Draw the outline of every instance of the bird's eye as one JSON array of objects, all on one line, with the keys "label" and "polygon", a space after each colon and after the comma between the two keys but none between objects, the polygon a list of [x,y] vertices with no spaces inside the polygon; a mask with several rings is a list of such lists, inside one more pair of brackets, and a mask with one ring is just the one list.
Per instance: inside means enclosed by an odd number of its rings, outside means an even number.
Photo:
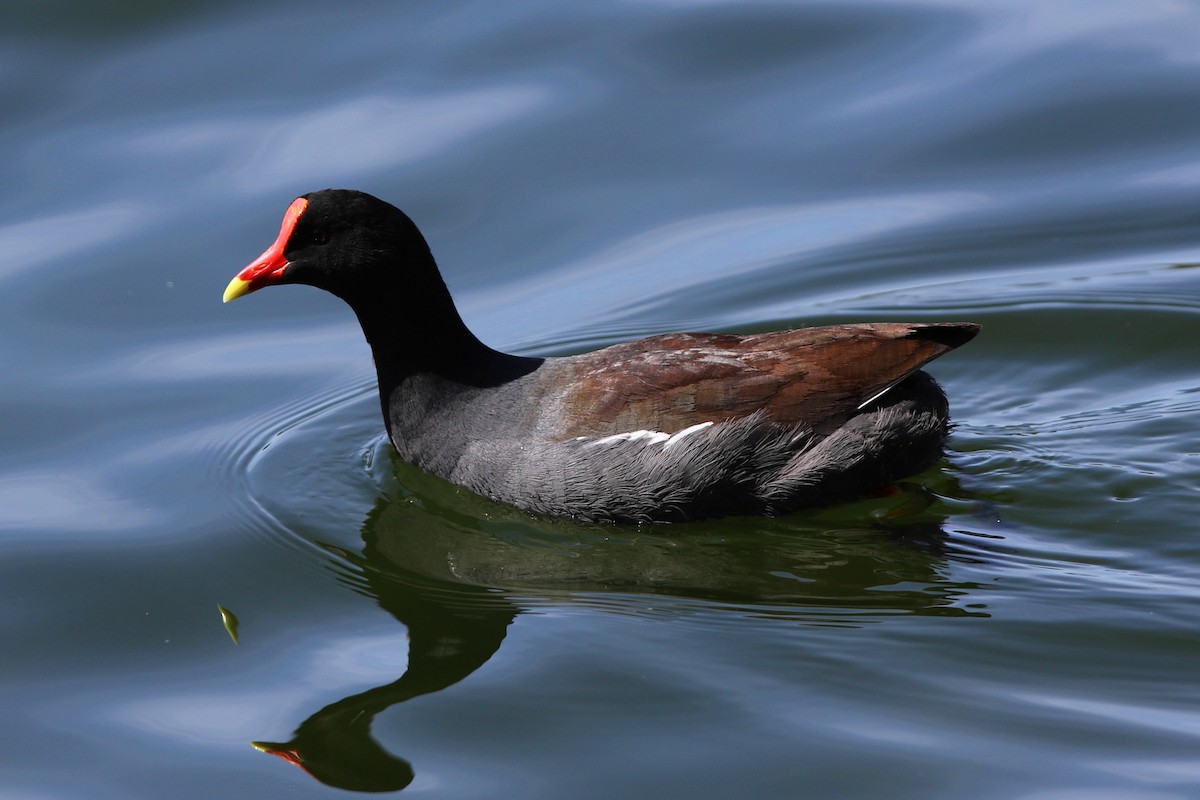
[{"label": "bird's eye", "polygon": [[330,237],[327,231],[316,231],[313,236],[313,241],[317,244],[322,245],[328,243]]}]

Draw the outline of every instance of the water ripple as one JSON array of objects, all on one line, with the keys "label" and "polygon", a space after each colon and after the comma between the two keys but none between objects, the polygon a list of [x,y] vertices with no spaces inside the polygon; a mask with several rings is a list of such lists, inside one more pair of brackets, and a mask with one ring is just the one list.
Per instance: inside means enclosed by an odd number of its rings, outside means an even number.
[{"label": "water ripple", "polygon": [[376,415],[374,379],[354,384],[335,384],[302,398],[246,416],[226,437],[213,456],[218,479],[230,486],[238,518],[256,535],[286,549],[303,551],[314,565],[327,563],[329,553],[316,542],[330,537],[330,532],[344,531],[348,543],[357,542],[363,508],[368,508],[376,489],[366,472],[381,434]]}]

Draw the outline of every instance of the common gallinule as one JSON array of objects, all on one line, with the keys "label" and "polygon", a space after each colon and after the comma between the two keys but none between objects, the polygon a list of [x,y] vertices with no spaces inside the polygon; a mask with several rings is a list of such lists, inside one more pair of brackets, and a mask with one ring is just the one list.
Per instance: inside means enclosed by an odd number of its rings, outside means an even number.
[{"label": "common gallinule", "polygon": [[975,336],[980,327],[972,323],[875,323],[839,325],[747,335],[683,333],[654,336],[575,356],[535,358],[500,353],[479,341],[462,322],[421,232],[401,210],[366,193],[325,189],[298,198],[287,209],[277,241],[230,282],[223,296],[226,302],[270,284],[306,284],[329,291],[350,304],[373,352],[384,419],[391,440],[403,460],[491,499],[534,512],[610,521],[685,520],[731,514],[773,514],[846,500],[929,468],[940,456],[949,425],[947,400],[937,383],[919,368]]}]

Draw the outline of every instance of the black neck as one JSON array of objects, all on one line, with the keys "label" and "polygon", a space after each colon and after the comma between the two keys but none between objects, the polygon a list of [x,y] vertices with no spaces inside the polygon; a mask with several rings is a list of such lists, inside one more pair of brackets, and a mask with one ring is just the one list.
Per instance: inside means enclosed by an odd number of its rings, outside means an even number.
[{"label": "black neck", "polygon": [[379,377],[381,394],[385,397],[412,375],[434,376],[463,386],[488,387],[512,380],[535,369],[543,360],[510,355],[493,349],[482,342],[469,330],[459,314],[443,281],[434,268],[415,281],[411,272],[403,282],[393,278],[394,286],[374,286],[371,291],[345,298],[356,314],[372,351]]}]

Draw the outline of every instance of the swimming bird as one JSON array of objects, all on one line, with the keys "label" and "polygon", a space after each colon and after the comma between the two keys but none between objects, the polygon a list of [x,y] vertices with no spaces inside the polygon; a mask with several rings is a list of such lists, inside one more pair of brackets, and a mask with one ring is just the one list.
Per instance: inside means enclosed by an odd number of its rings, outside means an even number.
[{"label": "swimming bird", "polygon": [[611,522],[682,521],[726,515],[779,514],[851,499],[927,469],[940,458],[949,429],[948,403],[942,389],[920,367],[975,337],[981,326],[969,322],[847,324],[752,334],[676,333],[652,336],[573,356],[540,358],[507,354],[483,344],[464,324],[422,234],[410,218],[393,205],[360,191],[327,189],[299,197],[288,206],[277,240],[231,280],[223,295],[226,302],[273,284],[304,284],[326,290],[345,301],[355,313],[374,357],[383,416],[390,439],[401,459],[485,497],[535,513]]}]

